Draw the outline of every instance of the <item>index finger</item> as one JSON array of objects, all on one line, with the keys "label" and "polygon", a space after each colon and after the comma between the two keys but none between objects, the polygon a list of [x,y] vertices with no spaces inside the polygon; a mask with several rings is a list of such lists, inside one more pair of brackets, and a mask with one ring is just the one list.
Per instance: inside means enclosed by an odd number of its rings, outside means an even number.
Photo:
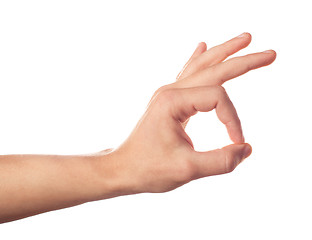
[{"label": "index finger", "polygon": [[169,105],[169,112],[174,119],[182,123],[192,116],[196,114],[198,111],[203,112],[207,112],[216,109],[216,113],[219,119],[226,127],[229,135],[231,139],[234,143],[243,143],[244,139],[241,124],[235,108],[233,104],[226,93],[223,87],[219,86],[205,86],[207,87],[184,88],[172,89],[168,89],[160,93],[158,97],[163,98],[163,102],[159,101],[162,106],[167,105],[168,107],[168,102],[172,102]]}]

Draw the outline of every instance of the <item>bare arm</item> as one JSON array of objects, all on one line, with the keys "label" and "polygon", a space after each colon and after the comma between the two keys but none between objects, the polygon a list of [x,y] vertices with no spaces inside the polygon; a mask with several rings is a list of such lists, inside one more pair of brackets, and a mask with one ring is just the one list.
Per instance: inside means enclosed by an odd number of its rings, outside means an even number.
[{"label": "bare arm", "polygon": [[[70,156],[46,155],[14,155],[0,156],[0,222],[5,222],[53,210],[72,206],[92,201],[130,194],[149,192],[164,192],[172,190],[190,181],[203,177],[231,172],[240,162],[251,154],[251,147],[244,140],[241,124],[235,109],[222,84],[251,70],[271,64],[275,60],[276,54],[273,50],[251,54],[223,61],[229,56],[247,46],[251,40],[250,34],[244,33],[242,37],[234,38],[224,43],[207,50],[205,43],[200,43],[192,56],[178,76],[176,82],[169,84],[158,89],[152,98],[146,111],[129,137],[116,149],[112,151],[103,151],[92,155]],[[189,118],[199,111],[206,112],[215,109],[219,119],[226,127],[233,144],[215,150],[204,152],[195,151],[191,140],[184,130]]]},{"label": "bare arm", "polygon": [[117,174],[115,164],[105,152],[99,154],[78,156],[78,155],[67,156],[53,155],[12,155],[0,156],[0,222],[5,222],[25,217],[44,212],[72,206],[90,201],[118,196],[121,192],[125,192]]}]

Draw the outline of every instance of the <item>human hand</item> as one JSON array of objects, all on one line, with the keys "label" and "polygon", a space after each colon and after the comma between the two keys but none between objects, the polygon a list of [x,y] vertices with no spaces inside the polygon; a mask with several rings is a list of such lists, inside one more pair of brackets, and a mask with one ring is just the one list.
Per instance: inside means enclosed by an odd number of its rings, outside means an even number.
[{"label": "human hand", "polygon": [[[233,105],[223,88],[222,83],[256,68],[270,64],[274,61],[276,54],[272,50],[265,53],[256,53],[230,59],[224,62],[226,58],[249,44],[251,40],[251,35],[246,33],[240,38],[236,38],[206,51],[206,43],[200,43],[194,53],[177,78],[176,82],[163,86],[156,91],[149,104],[146,111],[131,134],[121,146],[116,149],[108,149],[95,154],[75,155],[36,155],[32,154],[4,155],[0,156],[0,174],[3,186],[0,190],[1,199],[0,204],[0,223],[10,221],[45,212],[72,206],[86,202],[110,198],[123,195],[146,192],[165,192],[176,188],[192,180],[207,176],[231,172],[242,160],[250,155],[251,151],[250,145],[245,143],[239,118]],[[226,125],[231,140],[235,143],[220,149],[204,152],[195,151],[191,140],[184,129],[189,118],[199,111],[206,112],[215,108],[219,120]]]},{"label": "human hand", "polygon": [[[131,134],[122,145],[110,153],[114,160],[114,164],[129,193],[154,192],[164,192],[172,190],[192,180],[213,175],[232,172],[240,162],[251,154],[251,146],[245,143],[240,122],[235,109],[225,90],[221,85],[226,81],[234,78],[254,69],[271,64],[276,59],[276,54],[273,50],[255,53],[233,58],[223,62],[228,57],[246,46],[251,42],[251,34],[244,33],[241,37],[237,37],[206,51],[206,44],[201,42],[190,59],[178,76],[176,82],[163,86],[157,90],[151,100],[145,113]],[[229,145],[222,148],[205,152],[199,152],[195,151],[191,140],[184,129],[189,118],[199,112],[207,112],[215,109],[219,119],[226,127],[229,135],[234,144]]]}]

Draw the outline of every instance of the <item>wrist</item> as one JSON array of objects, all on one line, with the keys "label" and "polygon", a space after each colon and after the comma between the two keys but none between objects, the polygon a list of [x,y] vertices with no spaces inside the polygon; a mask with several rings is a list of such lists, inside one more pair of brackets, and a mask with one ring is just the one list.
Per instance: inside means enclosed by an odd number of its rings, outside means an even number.
[{"label": "wrist", "polygon": [[137,193],[134,189],[126,167],[124,167],[123,157],[117,152],[111,149],[108,149],[88,157],[92,163],[94,171],[94,175],[96,179],[97,185],[94,196],[91,201],[105,199],[125,195],[133,194]]}]

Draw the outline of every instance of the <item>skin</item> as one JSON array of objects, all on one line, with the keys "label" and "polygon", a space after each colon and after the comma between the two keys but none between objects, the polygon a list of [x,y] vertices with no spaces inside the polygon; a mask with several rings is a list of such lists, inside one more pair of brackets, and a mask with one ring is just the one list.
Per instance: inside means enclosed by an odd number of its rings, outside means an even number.
[{"label": "skin", "polygon": [[[276,59],[276,53],[272,50],[250,54],[225,60],[231,55],[248,46],[251,41],[251,36],[248,32],[208,50],[205,43],[200,43],[173,83],[160,87],[152,97],[144,114],[128,138],[116,149],[109,149],[89,155],[10,155],[0,156],[0,223],[16,220],[37,214],[58,209],[69,207],[87,202],[131,194],[150,192],[157,193],[170,191],[193,180],[213,175],[228,173],[234,170],[236,166],[251,154],[251,146],[245,142],[240,122],[237,113],[224,88],[221,86],[224,82],[239,76],[251,70],[271,64]],[[190,117],[199,112],[207,112],[215,109],[219,119],[226,127],[233,144],[215,150],[204,152],[195,151],[191,140],[184,130]]]}]

